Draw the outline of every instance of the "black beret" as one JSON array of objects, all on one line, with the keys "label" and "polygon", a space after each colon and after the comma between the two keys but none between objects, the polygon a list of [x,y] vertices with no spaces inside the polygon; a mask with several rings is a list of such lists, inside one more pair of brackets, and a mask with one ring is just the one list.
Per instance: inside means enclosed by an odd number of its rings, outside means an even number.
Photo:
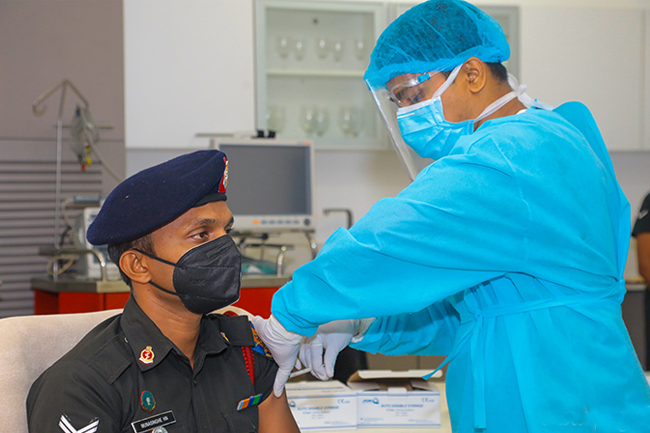
[{"label": "black beret", "polygon": [[210,202],[226,200],[226,186],[228,178],[226,154],[217,150],[202,150],[180,156],[139,172],[122,182],[109,194],[96,218],[88,228],[87,239],[93,245],[115,244],[135,240],[150,233],[174,220],[191,208],[203,205]]}]

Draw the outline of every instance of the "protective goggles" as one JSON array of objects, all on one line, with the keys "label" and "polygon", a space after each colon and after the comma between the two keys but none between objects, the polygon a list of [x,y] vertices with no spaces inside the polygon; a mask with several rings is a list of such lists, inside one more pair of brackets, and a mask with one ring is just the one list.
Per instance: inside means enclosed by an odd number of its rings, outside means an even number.
[{"label": "protective goggles", "polygon": [[415,104],[424,100],[426,96],[424,83],[434,76],[441,72],[427,72],[394,85],[387,89],[391,100],[399,107],[405,107]]}]

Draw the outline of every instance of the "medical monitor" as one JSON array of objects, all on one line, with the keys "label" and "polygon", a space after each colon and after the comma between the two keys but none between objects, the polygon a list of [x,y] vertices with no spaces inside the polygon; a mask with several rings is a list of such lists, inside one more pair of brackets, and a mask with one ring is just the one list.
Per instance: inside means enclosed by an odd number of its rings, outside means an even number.
[{"label": "medical monitor", "polygon": [[235,218],[235,230],[240,232],[253,231],[260,232],[284,230],[307,229],[314,229],[313,188],[313,146],[304,141],[285,141],[273,139],[221,139],[215,146],[228,156],[228,166],[227,203]]}]

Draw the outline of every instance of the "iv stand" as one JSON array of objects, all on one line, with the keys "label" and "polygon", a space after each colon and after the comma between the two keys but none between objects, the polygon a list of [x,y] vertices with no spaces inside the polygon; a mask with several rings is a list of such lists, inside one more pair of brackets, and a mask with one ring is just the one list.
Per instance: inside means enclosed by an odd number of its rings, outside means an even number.
[{"label": "iv stand", "polygon": [[62,132],[63,124],[62,117],[67,87],[70,87],[75,94],[81,99],[87,109],[89,105],[86,99],[72,83],[69,79],[63,79],[61,82],[47,90],[36,99],[32,104],[32,110],[35,116],[40,116],[45,113],[47,106],[43,103],[52,96],[57,90],[61,89],[61,95],[57,120],[57,140],[56,163],[56,186],[54,248],[60,249],[60,238],[59,234],[60,228],[60,220],[61,206],[60,202],[61,194],[61,177],[62,143]]}]

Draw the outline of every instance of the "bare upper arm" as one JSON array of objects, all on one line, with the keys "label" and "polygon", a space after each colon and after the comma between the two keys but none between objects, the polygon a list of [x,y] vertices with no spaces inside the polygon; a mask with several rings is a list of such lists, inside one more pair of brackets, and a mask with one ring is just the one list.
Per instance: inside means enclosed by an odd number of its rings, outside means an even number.
[{"label": "bare upper arm", "polygon": [[286,392],[283,392],[282,396],[278,398],[272,393],[259,407],[259,433],[273,433],[278,432],[299,433],[300,431],[296,422],[290,410],[286,396]]}]

